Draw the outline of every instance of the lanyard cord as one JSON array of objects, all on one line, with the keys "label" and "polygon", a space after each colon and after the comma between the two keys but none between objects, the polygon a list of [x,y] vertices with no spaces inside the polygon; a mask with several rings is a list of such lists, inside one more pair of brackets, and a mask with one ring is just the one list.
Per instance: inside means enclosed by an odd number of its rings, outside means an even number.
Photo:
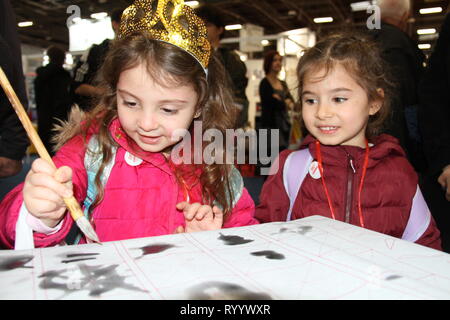
[{"label": "lanyard cord", "polygon": [[[361,199],[362,188],[367,169],[368,165],[369,155],[369,148],[367,138],[365,141],[366,146],[365,151],[364,161],[360,183],[358,193],[358,210],[360,226],[364,228],[364,221],[362,212]],[[320,143],[317,139],[316,141],[317,157],[319,170],[320,170],[322,184],[324,188],[331,214],[332,218],[335,219],[335,215],[334,210],[328,190],[326,185],[324,176],[323,171],[323,164],[321,152],[320,147]]]},{"label": "lanyard cord", "polygon": [[320,147],[320,143],[317,139],[316,141],[317,156],[319,171],[320,171],[322,184],[324,188],[326,196],[327,196],[328,204],[330,209],[331,215],[334,220],[336,219],[335,217],[333,205],[332,206],[331,200],[325,181],[323,171],[323,165],[321,152]]}]

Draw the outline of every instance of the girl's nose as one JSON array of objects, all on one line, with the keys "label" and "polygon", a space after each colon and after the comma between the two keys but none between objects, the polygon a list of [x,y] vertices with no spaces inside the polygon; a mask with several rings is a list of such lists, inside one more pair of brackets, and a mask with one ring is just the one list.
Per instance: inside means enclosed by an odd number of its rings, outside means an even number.
[{"label": "girl's nose", "polygon": [[331,108],[329,107],[327,103],[319,103],[316,113],[316,117],[320,119],[324,119],[329,118],[333,116]]},{"label": "girl's nose", "polygon": [[149,113],[143,113],[139,119],[138,120],[138,125],[143,131],[148,132],[152,131],[158,128],[159,124],[156,114],[148,112]]}]

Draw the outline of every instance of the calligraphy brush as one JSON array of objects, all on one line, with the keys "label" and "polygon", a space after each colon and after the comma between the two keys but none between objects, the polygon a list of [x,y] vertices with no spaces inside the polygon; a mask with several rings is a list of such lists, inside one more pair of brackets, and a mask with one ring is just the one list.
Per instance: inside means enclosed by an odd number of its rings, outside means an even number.
[{"label": "calligraphy brush", "polygon": [[[56,167],[51,157],[42,142],[31,122],[21,103],[13,89],[2,68],[0,66],[0,83],[27,133],[29,138],[35,147],[40,157],[45,160],[56,169]],[[63,199],[72,217],[84,235],[89,239],[98,243],[100,243],[100,241],[92,226],[84,215],[77,200],[73,196]]]}]

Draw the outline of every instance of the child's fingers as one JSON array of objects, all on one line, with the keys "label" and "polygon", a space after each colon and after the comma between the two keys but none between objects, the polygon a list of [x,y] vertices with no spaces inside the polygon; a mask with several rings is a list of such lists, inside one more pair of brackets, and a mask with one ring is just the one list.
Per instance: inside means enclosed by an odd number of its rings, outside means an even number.
[{"label": "child's fingers", "polygon": [[71,182],[72,178],[72,170],[71,168],[66,166],[61,166],[63,167],[58,168],[55,173],[54,176],[57,181],[61,183],[64,183]]},{"label": "child's fingers", "polygon": [[64,166],[59,168],[58,168],[54,176],[57,181],[64,184],[69,191],[70,192],[66,192],[66,197],[68,197],[72,196],[73,192],[72,179],[72,170],[70,167]]},{"label": "child's fingers", "polygon": [[30,191],[33,198],[39,200],[44,200],[53,202],[61,207],[64,203],[62,197],[58,194],[52,191],[47,188],[38,186],[34,188]]},{"label": "child's fingers", "polygon": [[180,225],[181,226],[179,226],[175,229],[174,234],[182,233],[186,232],[185,231],[184,227]]},{"label": "child's fingers", "polygon": [[43,218],[47,217],[47,213],[53,213],[61,209],[62,205],[58,203],[52,201],[39,199],[35,199],[34,202],[34,206],[38,208],[39,208],[39,218]]},{"label": "child's fingers", "polygon": [[43,187],[49,189],[57,194],[61,197],[69,197],[72,195],[72,191],[65,185],[57,181],[54,177],[49,175],[45,173],[35,173],[30,176],[29,179],[30,184],[34,187]]},{"label": "child's fingers", "polygon": [[206,205],[201,205],[203,206],[200,206],[195,215],[195,218],[198,220],[202,220],[207,214],[212,213],[212,208],[210,206]]},{"label": "child's fingers", "polygon": [[53,175],[55,173],[56,169],[50,164],[45,160],[41,158],[39,158],[32,162],[31,170],[35,173],[45,173],[49,175]]},{"label": "child's fingers", "polygon": [[184,211],[185,215],[185,218],[190,221],[191,220],[194,218],[197,212],[201,205],[200,203],[194,203],[193,205],[192,203],[188,209]]},{"label": "child's fingers", "polygon": [[215,206],[214,206],[212,210],[213,210],[214,215],[214,219],[222,226],[223,222],[223,212],[219,207]]},{"label": "child's fingers", "polygon": [[184,210],[189,204],[188,202],[184,201],[179,203],[176,206],[177,209],[180,210]]}]

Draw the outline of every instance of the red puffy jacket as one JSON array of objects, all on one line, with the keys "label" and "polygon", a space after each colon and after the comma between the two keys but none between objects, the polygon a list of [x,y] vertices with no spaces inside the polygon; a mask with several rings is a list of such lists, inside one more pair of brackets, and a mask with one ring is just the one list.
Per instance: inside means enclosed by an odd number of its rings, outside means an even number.
[{"label": "red puffy jacket", "polygon": [[[365,228],[396,237],[401,238],[408,221],[414,196],[417,189],[418,179],[417,175],[405,156],[404,152],[394,137],[383,134],[371,141],[374,145],[370,147],[368,167],[362,189],[361,198],[361,204]],[[323,162],[324,176],[335,213],[336,219],[359,226],[358,201],[358,193],[365,153],[363,148],[352,146],[329,146],[321,145],[321,151]],[[276,173],[268,177],[263,187],[260,197],[260,204],[256,209],[256,218],[262,222],[285,221],[290,204],[289,198],[283,183],[283,167],[287,157],[293,150],[285,150],[279,156],[279,168]],[[313,215],[331,216],[327,198],[321,179],[314,179],[311,175],[307,174],[300,188],[292,210],[292,219],[298,219]],[[432,217],[426,232],[415,242],[441,251],[440,234]],[[302,144],[301,149],[308,147],[312,156],[316,161],[316,147],[314,138],[308,135]]]}]

